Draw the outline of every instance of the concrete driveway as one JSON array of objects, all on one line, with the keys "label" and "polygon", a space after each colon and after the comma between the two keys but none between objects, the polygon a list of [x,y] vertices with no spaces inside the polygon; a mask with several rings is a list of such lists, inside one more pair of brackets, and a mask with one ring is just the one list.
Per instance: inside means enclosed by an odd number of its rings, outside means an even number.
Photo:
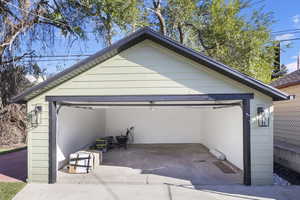
[{"label": "concrete driveway", "polygon": [[236,186],[202,186],[197,189],[181,186],[161,184],[141,184],[137,185],[131,184],[101,184],[97,185],[79,184],[54,184],[50,185],[46,184],[28,184],[24,189],[15,196],[14,200],[80,200],[84,199],[93,200],[97,200],[101,199],[106,200],[183,200],[259,200],[298,200],[300,195],[300,186],[291,186],[283,187],[277,186],[255,187],[250,187],[238,185]]}]

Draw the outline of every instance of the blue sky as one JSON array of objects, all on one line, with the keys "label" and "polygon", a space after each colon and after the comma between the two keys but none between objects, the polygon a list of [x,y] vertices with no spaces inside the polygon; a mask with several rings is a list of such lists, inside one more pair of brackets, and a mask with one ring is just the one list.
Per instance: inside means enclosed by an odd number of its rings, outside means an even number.
[{"label": "blue sky", "polygon": [[[254,4],[256,8],[264,6],[264,12],[272,12],[275,20],[275,23],[271,26],[272,31],[280,31],[290,29],[299,29],[298,33],[283,32],[272,37],[282,40],[283,39],[300,38],[300,4],[299,0],[255,0]],[[58,37],[54,47],[51,51],[49,50],[44,51],[42,50],[36,53],[43,55],[59,55],[82,54],[92,54],[102,49],[104,45],[101,45],[101,42],[97,42],[93,37],[89,40],[85,41],[77,41],[73,42],[72,47],[68,46],[66,41],[62,37]],[[283,45],[287,44],[291,47],[287,48],[282,48],[281,55],[281,63],[287,65],[289,72],[296,70],[297,62],[297,56],[300,52],[300,40],[296,40],[298,41],[284,42]],[[44,61],[38,63],[42,68],[46,68],[48,73],[54,73],[68,67],[84,57],[80,57],[74,60],[70,60],[70,58],[61,58],[55,62],[51,61],[51,62]]]},{"label": "blue sky", "polygon": [[[272,26],[272,31],[278,31],[290,29],[296,29],[300,29],[300,2],[299,0],[265,0],[264,5],[265,3],[265,11],[269,11],[273,12],[274,17],[276,21]],[[289,72],[296,70],[297,62],[297,56],[300,52],[300,40],[290,41],[290,48],[283,48],[281,54],[281,63],[287,65]],[[286,33],[274,36],[275,38],[279,39],[283,39],[300,38],[300,30],[296,33]]]}]

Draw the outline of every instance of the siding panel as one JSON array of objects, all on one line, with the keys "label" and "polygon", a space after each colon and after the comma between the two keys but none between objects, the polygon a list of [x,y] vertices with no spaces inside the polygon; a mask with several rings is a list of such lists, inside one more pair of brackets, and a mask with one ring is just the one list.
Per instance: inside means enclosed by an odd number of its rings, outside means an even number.
[{"label": "siding panel", "polygon": [[[48,161],[40,160],[32,160],[32,165],[35,166],[37,167],[35,168],[48,168]],[[33,174],[31,175],[35,175],[35,170],[34,172],[35,167],[33,167],[33,173],[32,171]]]},{"label": "siding panel", "polygon": [[48,153],[33,153],[31,157],[32,160],[39,161],[48,161],[49,160]]},{"label": "siding panel", "polygon": [[274,119],[275,117],[274,126],[274,135],[276,140],[283,141],[291,144],[298,145],[300,146],[300,85],[295,85],[297,86],[291,86],[287,88],[284,88],[281,90],[287,93],[296,95],[296,99],[291,101],[285,101],[277,102],[273,105],[275,106],[274,113]]}]

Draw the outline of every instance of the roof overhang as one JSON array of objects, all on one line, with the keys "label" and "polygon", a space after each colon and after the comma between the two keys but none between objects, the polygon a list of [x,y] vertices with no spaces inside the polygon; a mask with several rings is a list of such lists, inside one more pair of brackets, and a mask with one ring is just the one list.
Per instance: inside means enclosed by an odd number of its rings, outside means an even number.
[{"label": "roof overhang", "polygon": [[274,101],[289,100],[290,96],[273,87],[263,83],[223,64],[190,48],[186,47],[179,43],[159,33],[154,31],[147,27],[145,27],[133,33],[110,46],[83,60],[39,84],[28,89],[11,99],[11,103],[25,103],[29,100],[47,91],[87,70],[100,63],[112,57],[144,40],[148,39],[161,45],[196,62],[224,75],[264,94],[271,97]]}]

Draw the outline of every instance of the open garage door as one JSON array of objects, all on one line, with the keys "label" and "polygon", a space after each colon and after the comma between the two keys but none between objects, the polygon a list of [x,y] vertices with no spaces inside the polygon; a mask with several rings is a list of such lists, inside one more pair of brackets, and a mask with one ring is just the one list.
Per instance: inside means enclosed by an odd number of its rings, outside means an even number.
[{"label": "open garage door", "polygon": [[[223,152],[230,164],[242,170],[243,184],[250,184],[250,138],[249,111],[249,100],[253,96],[248,94],[230,95],[201,95],[135,96],[73,97],[48,97],[51,112],[50,151],[51,180],[56,183],[57,175],[57,169],[64,165],[69,154],[81,149],[93,142],[97,137],[114,136],[124,134],[127,127],[135,126],[133,146],[120,157],[120,153],[113,153],[107,154],[107,161],[119,166],[122,161],[129,154],[133,155],[131,151],[140,152],[132,162],[132,167],[142,165],[138,160],[148,155],[150,160],[159,159],[165,160],[177,155],[177,161],[168,163],[169,169],[159,169],[154,173],[182,179],[188,177],[195,178],[192,182],[196,184],[206,184],[198,180],[205,178],[199,172],[205,168],[200,168],[197,174],[197,167],[186,169],[185,165],[191,167],[194,162],[203,162],[207,161],[214,164],[222,170],[222,166],[218,166],[217,160],[210,156],[209,150]],[[231,176],[220,176],[220,184],[226,184],[226,179],[236,184],[238,175],[231,179],[225,178]],[[210,166],[206,164],[206,171],[201,171],[205,174],[213,173],[210,176],[216,178],[218,172],[213,170]],[[164,154],[166,157],[156,157],[151,154],[142,154],[148,151]],[[148,169],[154,166],[148,164],[144,162]],[[209,182],[209,175],[206,182],[217,184],[216,182]]]}]

